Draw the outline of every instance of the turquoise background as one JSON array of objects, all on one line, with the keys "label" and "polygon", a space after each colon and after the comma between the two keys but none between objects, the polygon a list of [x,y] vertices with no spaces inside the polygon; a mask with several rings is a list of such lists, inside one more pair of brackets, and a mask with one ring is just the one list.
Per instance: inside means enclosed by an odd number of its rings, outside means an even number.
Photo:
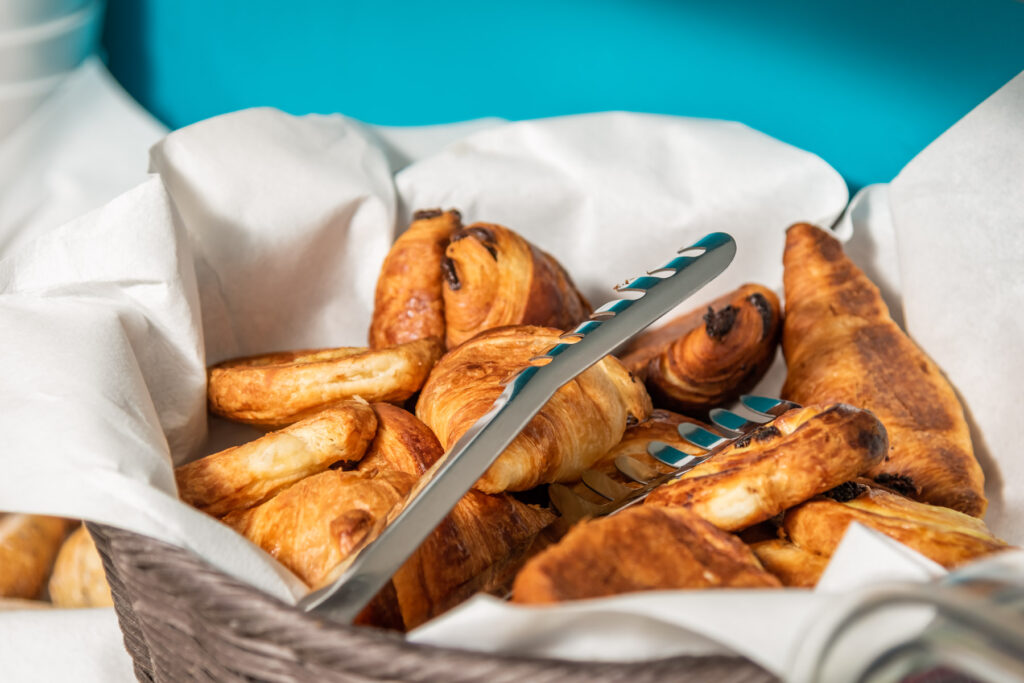
[{"label": "turquoise background", "polygon": [[616,109],[739,120],[776,137],[819,154],[842,173],[852,188],[890,180],[919,150],[1024,67],[1024,3],[1013,0],[866,0],[843,2],[788,0],[601,1],[437,2],[329,2],[325,0],[109,0],[103,42],[111,71],[144,106],[172,128],[218,114],[251,106],[272,105],[293,113],[338,112],[373,123],[401,125],[440,123],[485,116],[517,119]]}]

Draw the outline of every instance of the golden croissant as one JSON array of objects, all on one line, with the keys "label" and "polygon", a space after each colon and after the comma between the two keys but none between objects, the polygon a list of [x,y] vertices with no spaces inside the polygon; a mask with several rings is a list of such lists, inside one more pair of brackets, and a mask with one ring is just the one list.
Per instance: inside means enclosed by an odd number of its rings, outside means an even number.
[{"label": "golden croissant", "polygon": [[513,601],[520,603],[553,603],[568,600],[602,597],[633,591],[717,587],[778,587],[780,582],[762,568],[749,548],[737,538],[720,530],[686,509],[643,505],[626,509],[617,514],[583,522],[573,527],[563,539],[529,560],[514,580]]},{"label": "golden croissant", "polygon": [[443,290],[447,346],[451,349],[484,330],[509,325],[532,325],[547,326],[565,330],[587,317],[591,311],[590,305],[579,292],[562,266],[550,255],[542,251],[508,228],[496,224],[477,223],[453,233],[442,263],[444,278]]},{"label": "golden croissant", "polygon": [[452,233],[461,227],[461,216],[457,210],[417,210],[408,229],[398,237],[385,259],[376,286],[374,308],[369,334],[369,346],[378,349],[430,337],[440,340],[445,339],[445,322],[441,264]]},{"label": "golden croissant", "polygon": [[826,232],[808,224],[797,224],[788,229],[784,261],[786,313],[783,331],[783,348],[789,370],[782,396],[799,403],[845,402],[871,411],[884,423],[890,437],[887,458],[872,469],[869,476],[899,476],[911,482],[920,501],[949,507],[974,516],[982,516],[986,508],[983,473],[974,456],[968,426],[956,394],[935,363],[893,322],[877,288],[843,253],[840,243]]},{"label": "golden croissant", "polygon": [[645,504],[687,507],[722,530],[738,531],[769,519],[789,508],[861,474],[882,460],[887,448],[885,429],[870,413],[841,404],[829,406],[813,406],[792,410],[765,426],[739,439],[677,480],[661,486],[648,496]]},{"label": "golden croissant", "polygon": [[[618,443],[628,425],[645,419],[651,410],[649,398],[641,382],[629,374],[617,359],[607,356],[558,390],[477,483],[475,488],[488,493],[526,490],[543,483],[573,481]],[[503,390],[503,382],[527,366],[530,358],[539,355],[559,342],[560,331],[552,328],[518,326],[488,330],[450,351],[438,362],[423,389],[416,407],[416,414],[438,437],[447,450],[479,418],[485,414]]]}]

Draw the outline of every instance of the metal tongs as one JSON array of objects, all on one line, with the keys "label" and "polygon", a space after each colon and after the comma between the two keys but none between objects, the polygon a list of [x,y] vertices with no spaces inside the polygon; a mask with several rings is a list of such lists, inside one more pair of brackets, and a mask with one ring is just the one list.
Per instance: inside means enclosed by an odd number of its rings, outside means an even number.
[{"label": "metal tongs", "polygon": [[339,567],[334,581],[302,598],[298,606],[344,623],[352,623],[354,619],[453,508],[558,389],[630,339],[723,272],[735,256],[736,244],[730,235],[713,232],[680,252],[670,262],[616,288],[619,293],[634,296],[612,301],[595,310],[589,319],[562,335],[560,343],[531,360],[531,364],[507,381],[506,388],[493,405],[415,485],[406,500],[393,509],[382,532]]}]

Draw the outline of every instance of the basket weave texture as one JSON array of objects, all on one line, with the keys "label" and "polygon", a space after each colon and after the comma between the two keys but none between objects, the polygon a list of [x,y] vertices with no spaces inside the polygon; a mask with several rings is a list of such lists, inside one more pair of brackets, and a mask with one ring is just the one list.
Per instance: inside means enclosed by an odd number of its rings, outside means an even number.
[{"label": "basket weave texture", "polygon": [[731,657],[680,657],[640,663],[580,662],[495,655],[413,644],[385,631],[345,626],[313,617],[222,573],[188,551],[133,533],[103,525],[87,524],[105,565],[126,647],[132,658],[139,681],[372,681],[532,682],[597,681],[640,683],[651,681],[700,681],[706,683],[757,683],[774,680],[768,672],[745,660]]}]

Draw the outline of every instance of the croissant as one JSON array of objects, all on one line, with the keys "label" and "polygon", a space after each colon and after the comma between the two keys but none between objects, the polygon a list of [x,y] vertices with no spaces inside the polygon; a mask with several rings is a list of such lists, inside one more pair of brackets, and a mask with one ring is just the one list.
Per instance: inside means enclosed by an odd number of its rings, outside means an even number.
[{"label": "croissant", "polygon": [[453,233],[442,264],[447,347],[453,348],[482,331],[508,325],[536,325],[567,329],[588,316],[591,311],[590,305],[577,289],[564,269],[553,257],[534,246],[508,228],[496,224],[477,223]]},{"label": "croissant", "polygon": [[394,471],[352,472],[328,470],[299,481],[261,505],[225,515],[221,520],[268,552],[311,587],[316,588],[329,578],[340,563],[363,542],[372,539],[383,527],[388,512],[407,494],[415,480],[405,473]]},{"label": "croissant", "polygon": [[[752,388],[765,374],[774,358],[780,330],[780,308],[777,296],[770,290],[759,285],[747,284],[734,291],[727,305],[717,309],[709,306],[703,317],[703,323],[658,350],[638,372],[646,378],[646,384],[655,404],[693,415],[705,415],[710,408],[735,400],[739,395]],[[630,355],[635,359],[649,355],[644,346],[661,343],[659,334],[633,346]]]},{"label": "croissant", "polygon": [[59,607],[68,608],[113,606],[113,601],[109,586],[106,579],[102,562],[93,540],[86,527],[82,525],[68,536],[58,553],[49,582],[49,592],[52,602]]},{"label": "croissant", "polygon": [[14,598],[31,599],[37,597],[45,584],[57,553],[67,531],[67,522],[63,519],[38,515],[18,514],[0,515],[0,598]]},{"label": "croissant", "polygon": [[772,539],[751,544],[751,548],[764,568],[770,573],[779,579],[784,586],[799,588],[814,588],[827,566],[829,559],[824,556],[808,551],[784,539]]},{"label": "croissant", "polygon": [[279,431],[270,433],[254,441],[213,454],[177,468],[175,475],[181,499],[208,514],[218,516],[260,504],[301,479],[324,470],[336,463],[354,463],[362,458],[374,436],[377,424],[375,414],[367,403],[360,401],[345,401]]},{"label": "croissant", "polygon": [[789,370],[782,396],[800,403],[841,401],[869,410],[883,422],[889,434],[889,456],[869,473],[873,478],[881,473],[910,479],[923,502],[949,507],[974,516],[982,516],[986,508],[983,473],[974,456],[967,423],[954,391],[939,369],[892,320],[876,286],[843,254],[840,242],[823,231],[809,224],[797,224],[788,229],[784,260],[786,315],[783,332],[783,348]]},{"label": "croissant", "polygon": [[212,412],[232,420],[267,428],[279,428],[314,414],[329,404],[358,396],[368,401],[402,402],[418,391],[441,353],[440,341],[436,339],[419,339],[386,349],[370,350],[352,347],[276,353],[232,360],[212,366],[208,379],[208,404]]},{"label": "croissant", "polygon": [[615,515],[583,522],[573,527],[562,540],[529,560],[516,577],[513,590],[513,601],[519,603],[553,603],[568,600],[602,597],[628,592],[648,590],[727,587],[779,587],[779,582],[762,568],[749,548],[734,536],[721,531],[691,512],[681,508],[665,508],[645,505],[626,509]]},{"label": "croissant", "polygon": [[[641,382],[629,374],[617,359],[608,356],[558,390],[554,396],[530,422],[477,483],[476,488],[487,493],[526,490],[543,483],[573,481],[619,442],[628,424],[645,419],[651,410],[650,400]],[[488,330],[450,351],[438,362],[423,389],[415,413],[438,437],[447,450],[479,418],[485,414],[503,390],[502,382],[527,366],[530,358],[539,355],[559,342],[559,330],[542,327],[518,326]]]},{"label": "croissant", "polygon": [[384,348],[420,339],[431,337],[441,340],[445,339],[445,322],[441,264],[452,233],[461,227],[461,217],[458,211],[434,209],[416,212],[409,227],[396,241],[386,257],[377,282],[373,314],[369,334],[369,346],[375,349]]},{"label": "croissant", "polygon": [[849,482],[824,496],[815,498],[787,512],[783,521],[783,528],[792,542],[804,550],[828,557],[834,552],[850,523],[855,521],[878,531],[906,545],[947,568],[953,568],[977,557],[1008,548],[1005,542],[993,536],[982,520],[948,508],[917,502],[876,486],[867,479]]},{"label": "croissant", "polygon": [[[493,590],[508,583],[522,563],[534,537],[554,520],[554,515],[546,510],[527,505],[506,494],[490,495],[472,489],[456,505],[452,511],[393,577],[393,584],[404,627],[411,629],[438,615],[481,590]],[[394,469],[418,478],[443,455],[443,449],[430,429],[410,413],[388,404],[375,404],[379,424],[377,436],[370,451],[359,465],[359,471]]]},{"label": "croissant", "polygon": [[660,487],[651,493],[645,501],[647,505],[683,506],[690,509],[719,528],[728,531],[740,530],[766,520],[791,507],[863,473],[883,459],[887,446],[885,429],[870,413],[838,403],[831,406],[810,406],[788,412],[768,425],[736,441],[715,456],[689,471],[680,479]]}]

